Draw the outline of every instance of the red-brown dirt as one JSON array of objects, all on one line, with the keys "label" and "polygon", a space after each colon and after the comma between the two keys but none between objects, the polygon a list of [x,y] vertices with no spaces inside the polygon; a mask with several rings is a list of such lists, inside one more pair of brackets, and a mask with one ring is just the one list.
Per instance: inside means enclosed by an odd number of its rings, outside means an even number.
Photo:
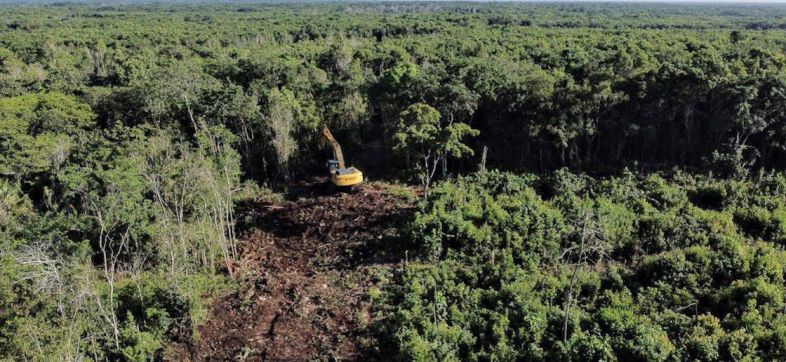
[{"label": "red-brown dirt", "polygon": [[411,200],[381,184],[366,184],[350,192],[338,192],[328,184],[302,184],[297,191],[298,199],[279,203],[260,202],[248,207],[246,222],[251,228],[242,245],[242,257],[235,270],[241,288],[214,301],[207,323],[199,327],[192,345],[175,347],[181,350],[186,349],[192,360],[300,361],[305,360],[366,360],[380,353],[372,326],[375,321],[368,292],[387,268],[396,267],[403,257],[401,231],[413,210]]}]

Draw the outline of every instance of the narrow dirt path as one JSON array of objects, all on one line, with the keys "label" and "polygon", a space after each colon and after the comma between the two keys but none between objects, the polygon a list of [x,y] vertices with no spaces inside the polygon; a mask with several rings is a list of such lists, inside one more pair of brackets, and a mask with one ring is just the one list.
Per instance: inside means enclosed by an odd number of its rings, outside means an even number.
[{"label": "narrow dirt path", "polygon": [[189,347],[193,360],[299,361],[306,360],[365,360],[375,353],[375,340],[371,326],[374,321],[368,292],[385,268],[394,267],[402,259],[401,230],[413,211],[411,202],[401,196],[395,196],[381,184],[363,185],[353,193],[332,192],[321,186],[304,189],[305,198],[278,204],[257,204],[251,209],[249,224],[255,227],[244,241],[242,259],[237,267],[241,286],[238,291],[215,301],[208,322],[200,328],[196,344]]}]

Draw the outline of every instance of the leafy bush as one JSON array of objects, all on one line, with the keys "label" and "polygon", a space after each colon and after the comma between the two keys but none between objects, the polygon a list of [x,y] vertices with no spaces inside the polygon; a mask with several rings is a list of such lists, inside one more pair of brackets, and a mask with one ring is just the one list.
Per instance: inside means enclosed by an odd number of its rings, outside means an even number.
[{"label": "leafy bush", "polygon": [[[388,325],[395,337],[401,360],[702,360],[777,360],[784,354],[783,329],[778,323],[786,319],[786,264],[779,234],[780,211],[756,205],[781,205],[786,199],[779,187],[759,187],[754,181],[709,181],[681,173],[678,179],[659,176],[638,177],[629,174],[600,181],[563,171],[541,178],[527,175],[517,176],[496,172],[484,172],[436,185],[429,197],[422,200],[410,227],[412,240],[423,251],[424,263],[412,263],[394,275],[377,301],[383,311],[394,311]],[[773,177],[757,182],[770,183]]]},{"label": "leafy bush", "polygon": [[559,247],[560,239],[558,232],[564,228],[560,213],[541,199],[531,187],[526,186],[530,181],[524,178],[504,177],[492,174],[463,178],[454,183],[438,185],[424,203],[411,226],[411,235],[424,241],[419,245],[426,257],[432,260],[440,259],[452,254],[469,256],[474,259],[484,260],[511,258],[518,264],[537,258],[554,258]]},{"label": "leafy bush", "polygon": [[768,240],[779,243],[786,243],[786,208],[778,208],[772,211],[763,207],[754,206],[735,210],[734,215],[735,221],[745,233],[752,237]]}]

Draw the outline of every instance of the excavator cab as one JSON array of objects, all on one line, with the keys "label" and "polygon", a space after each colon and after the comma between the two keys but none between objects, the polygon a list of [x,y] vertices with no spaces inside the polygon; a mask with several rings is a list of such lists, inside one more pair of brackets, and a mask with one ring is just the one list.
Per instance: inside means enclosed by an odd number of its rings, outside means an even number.
[{"label": "excavator cab", "polygon": [[336,186],[345,187],[353,186],[362,183],[363,179],[363,175],[361,171],[354,167],[346,167],[344,162],[342,150],[340,146],[326,126],[324,126],[322,132],[322,137],[320,141],[321,145],[324,146],[329,143],[333,150],[334,159],[329,159],[327,165],[329,170],[331,182]]}]

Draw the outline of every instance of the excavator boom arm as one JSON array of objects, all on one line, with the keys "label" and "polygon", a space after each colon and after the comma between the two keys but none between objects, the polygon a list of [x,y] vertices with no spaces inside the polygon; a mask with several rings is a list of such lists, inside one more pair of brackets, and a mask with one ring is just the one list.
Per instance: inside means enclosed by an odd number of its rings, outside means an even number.
[{"label": "excavator boom arm", "polygon": [[330,173],[330,179],[333,184],[340,187],[347,187],[356,185],[363,182],[363,175],[361,171],[354,167],[346,167],[341,147],[326,126],[323,126],[320,142],[321,146],[324,147],[328,144],[332,147],[333,151],[334,160],[329,161],[328,165]]},{"label": "excavator boom arm", "polygon": [[328,144],[332,147],[334,156],[338,163],[338,167],[342,169],[346,168],[344,159],[341,147],[335,139],[327,127],[328,126],[324,126],[322,131],[322,135],[321,142],[323,145]]}]

